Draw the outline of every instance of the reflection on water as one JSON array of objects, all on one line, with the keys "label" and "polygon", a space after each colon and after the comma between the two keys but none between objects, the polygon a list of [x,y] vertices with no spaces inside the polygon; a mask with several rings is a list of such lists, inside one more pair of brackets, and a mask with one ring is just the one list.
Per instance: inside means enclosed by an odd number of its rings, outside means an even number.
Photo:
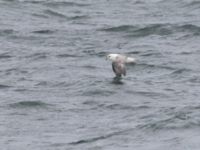
[{"label": "reflection on water", "polygon": [[115,84],[124,84],[122,80],[123,80],[122,77],[120,77],[116,76],[115,78],[114,76],[112,83]]}]

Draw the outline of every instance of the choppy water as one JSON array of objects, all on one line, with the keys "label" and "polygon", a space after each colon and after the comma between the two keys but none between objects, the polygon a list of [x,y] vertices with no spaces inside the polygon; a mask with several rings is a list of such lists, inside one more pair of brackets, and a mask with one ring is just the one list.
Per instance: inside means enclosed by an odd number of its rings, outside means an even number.
[{"label": "choppy water", "polygon": [[[169,150],[199,150],[200,144],[200,45],[200,2],[195,0],[98,0],[48,0],[0,0],[0,107],[0,147],[4,150],[34,150],[38,149],[49,150],[77,150],[81,149],[88,150]],[[114,75],[111,68],[111,63],[105,60],[106,53],[122,53],[137,58],[137,65],[128,65],[127,74],[120,83],[113,80]]]}]

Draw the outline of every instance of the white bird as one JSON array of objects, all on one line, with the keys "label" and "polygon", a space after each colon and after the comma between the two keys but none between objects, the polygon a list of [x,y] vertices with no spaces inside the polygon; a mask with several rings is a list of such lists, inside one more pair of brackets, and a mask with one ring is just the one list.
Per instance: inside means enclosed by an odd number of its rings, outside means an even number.
[{"label": "white bird", "polygon": [[126,68],[125,64],[128,63],[135,63],[135,59],[131,57],[129,57],[119,54],[109,54],[108,56],[107,54],[107,59],[111,60],[112,62],[112,67],[114,74],[115,72],[116,77],[121,77],[122,75],[126,76]]}]

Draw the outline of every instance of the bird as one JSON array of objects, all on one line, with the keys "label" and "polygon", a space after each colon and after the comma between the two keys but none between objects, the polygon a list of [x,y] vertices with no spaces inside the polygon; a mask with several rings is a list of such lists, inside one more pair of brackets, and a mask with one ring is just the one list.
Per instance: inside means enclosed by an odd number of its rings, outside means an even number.
[{"label": "bird", "polygon": [[125,64],[130,63],[135,63],[135,58],[124,56],[126,55],[118,54],[108,54],[106,57],[107,60],[111,60],[112,62],[112,67],[113,71],[115,74],[117,78],[121,78],[123,76],[121,75],[126,76],[126,68]]}]

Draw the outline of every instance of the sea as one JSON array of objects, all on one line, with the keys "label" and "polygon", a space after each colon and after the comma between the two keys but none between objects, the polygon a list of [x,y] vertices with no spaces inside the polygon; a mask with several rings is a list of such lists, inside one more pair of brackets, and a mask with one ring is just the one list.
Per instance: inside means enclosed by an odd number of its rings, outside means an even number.
[{"label": "sea", "polygon": [[[195,0],[0,0],[0,150],[7,150],[200,150],[200,0]],[[106,60],[106,56],[111,53],[119,53],[136,59],[136,64],[126,64],[127,75],[116,81],[112,68],[111,62]]]}]

